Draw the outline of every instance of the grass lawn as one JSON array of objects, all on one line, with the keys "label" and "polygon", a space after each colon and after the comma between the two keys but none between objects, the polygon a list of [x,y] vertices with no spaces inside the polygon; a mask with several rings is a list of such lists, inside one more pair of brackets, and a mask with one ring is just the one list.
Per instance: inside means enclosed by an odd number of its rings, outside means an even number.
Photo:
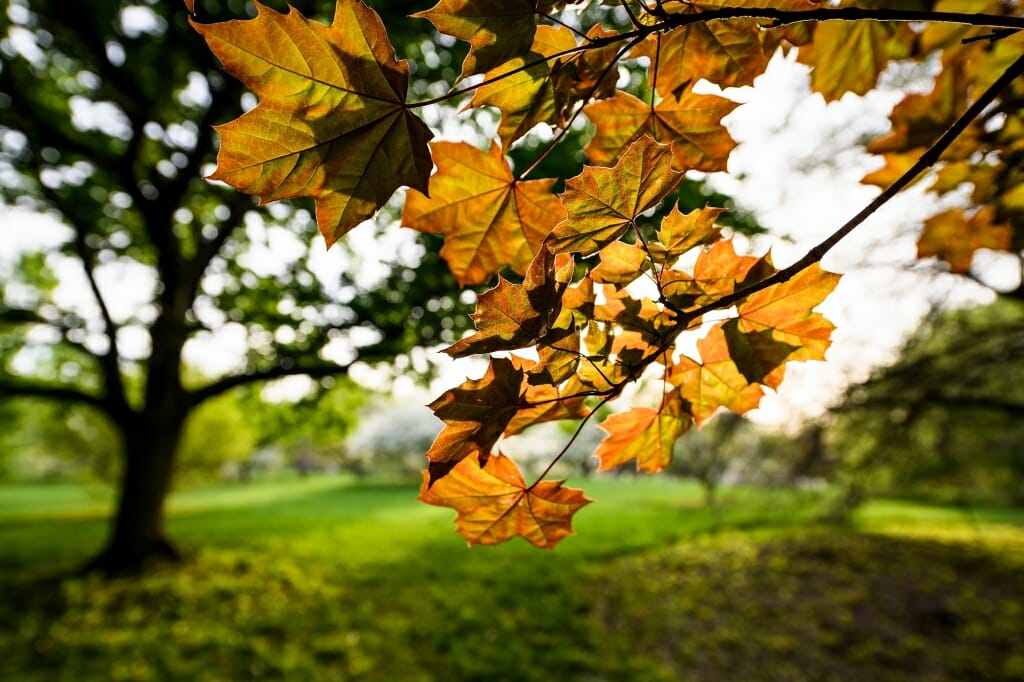
[{"label": "grass lawn", "polygon": [[102,542],[108,492],[64,485],[0,487],[0,680],[19,680],[616,680],[1021,680],[1024,671],[1024,511],[939,508],[889,501],[870,504],[846,527],[815,524],[815,495],[788,491],[726,490],[719,509],[703,509],[696,486],[659,478],[588,480],[584,487],[597,502],[577,514],[576,534],[548,553],[519,542],[469,550],[453,530],[452,511],[418,504],[414,487],[358,484],[343,478],[313,478],[215,487],[183,493],[172,500],[171,535],[191,556],[183,566],[157,571],[140,580],[49,579],[86,558]]}]

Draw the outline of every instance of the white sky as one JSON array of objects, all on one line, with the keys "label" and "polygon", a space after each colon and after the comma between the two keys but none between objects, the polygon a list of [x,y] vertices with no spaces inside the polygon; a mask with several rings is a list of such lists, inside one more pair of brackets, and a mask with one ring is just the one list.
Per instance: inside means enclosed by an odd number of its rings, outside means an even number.
[{"label": "white sky", "polygon": [[[875,196],[879,189],[859,184],[860,177],[880,163],[859,149],[858,142],[886,130],[889,109],[900,97],[899,91],[882,89],[863,98],[848,96],[827,107],[821,97],[809,93],[806,67],[777,57],[754,87],[729,91],[728,96],[746,102],[725,120],[740,145],[730,159],[730,173],[712,176],[713,185],[753,212],[771,232],[771,239],[759,239],[749,248],[761,254],[771,245],[776,265],[783,267],[837,228]],[[958,277],[926,278],[905,269],[914,261],[914,243],[921,220],[934,210],[934,203],[914,187],[887,206],[826,257],[822,265],[845,276],[833,296],[820,308],[838,327],[826,363],[791,363],[779,394],[765,396],[761,408],[749,415],[756,421],[769,424],[793,423],[802,417],[817,414],[836,398],[847,381],[863,379],[874,365],[891,360],[898,345],[936,298],[953,303],[987,299],[988,293]],[[22,249],[56,246],[67,237],[67,230],[49,218],[0,205],[0,273]],[[101,267],[100,282],[109,296],[115,317],[145,314],[144,303],[154,284],[152,274],[143,267],[117,263]],[[232,369],[244,348],[244,335],[228,326],[221,336],[191,343],[187,359],[204,363],[211,372]],[[87,310],[92,307],[80,268],[65,262],[57,268],[62,280],[58,298]],[[454,362],[441,355],[442,380],[430,388],[435,394],[482,371],[480,363]],[[266,252],[256,249],[248,258],[272,268],[275,251],[306,247],[277,233],[266,235]],[[326,274],[348,265],[342,249],[323,252],[322,242],[314,245],[315,269]],[[133,354],[144,355],[148,339],[140,327],[120,339]],[[424,399],[408,380],[399,380],[394,390],[413,399]],[[373,238],[369,225],[355,229],[346,239],[363,244]],[[388,240],[388,252],[411,243],[411,235],[400,231]],[[369,383],[380,378],[379,374],[362,368],[354,376]],[[367,277],[382,266],[371,258],[365,265]],[[446,121],[444,137],[451,138],[459,132]],[[377,251],[360,246],[361,253]],[[421,354],[413,362],[425,362]]]}]

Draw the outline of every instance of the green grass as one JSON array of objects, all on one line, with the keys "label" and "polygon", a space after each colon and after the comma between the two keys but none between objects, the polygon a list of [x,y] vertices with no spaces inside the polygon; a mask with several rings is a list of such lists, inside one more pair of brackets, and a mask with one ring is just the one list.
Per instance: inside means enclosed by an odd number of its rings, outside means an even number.
[{"label": "green grass", "polygon": [[733,680],[1008,680],[1024,678],[1024,531],[1022,510],[966,510],[890,502],[873,503],[843,527],[815,524],[816,495],[791,491],[727,490],[718,509],[704,509],[696,486],[663,479],[605,479],[584,482],[588,495],[599,501],[577,514],[576,534],[551,552],[536,550],[521,542],[469,550],[453,532],[452,511],[417,504],[414,487],[359,484],[339,477],[218,486],[179,494],[171,502],[170,534],[191,556],[182,566],[158,570],[139,580],[46,579],[77,564],[101,544],[108,496],[70,486],[0,487],[0,591],[10,596],[0,603],[0,680]]}]

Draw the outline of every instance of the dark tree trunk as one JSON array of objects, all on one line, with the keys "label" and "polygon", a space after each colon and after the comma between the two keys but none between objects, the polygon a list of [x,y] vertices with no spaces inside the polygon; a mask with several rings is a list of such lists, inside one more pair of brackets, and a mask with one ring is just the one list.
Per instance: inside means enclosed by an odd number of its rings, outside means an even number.
[{"label": "dark tree trunk", "polygon": [[116,512],[108,541],[104,549],[82,568],[83,572],[99,572],[109,575],[139,573],[147,565],[157,561],[176,561],[181,556],[166,537],[164,529],[164,504],[170,488],[174,457],[182,431],[182,421],[175,419],[171,423],[151,424],[146,429],[140,424],[129,426],[124,432],[124,466]]}]

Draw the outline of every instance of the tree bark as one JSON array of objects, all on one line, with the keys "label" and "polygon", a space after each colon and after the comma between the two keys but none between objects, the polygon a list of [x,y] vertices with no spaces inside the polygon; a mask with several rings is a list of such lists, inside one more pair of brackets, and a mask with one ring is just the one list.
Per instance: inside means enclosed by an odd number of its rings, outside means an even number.
[{"label": "tree bark", "polygon": [[148,565],[160,561],[177,561],[181,556],[164,534],[164,507],[172,476],[174,456],[183,431],[183,420],[176,418],[161,423],[143,422],[124,428],[124,467],[120,484],[117,507],[107,544],[101,552],[82,567],[81,572],[98,572],[109,576],[138,573]]}]

